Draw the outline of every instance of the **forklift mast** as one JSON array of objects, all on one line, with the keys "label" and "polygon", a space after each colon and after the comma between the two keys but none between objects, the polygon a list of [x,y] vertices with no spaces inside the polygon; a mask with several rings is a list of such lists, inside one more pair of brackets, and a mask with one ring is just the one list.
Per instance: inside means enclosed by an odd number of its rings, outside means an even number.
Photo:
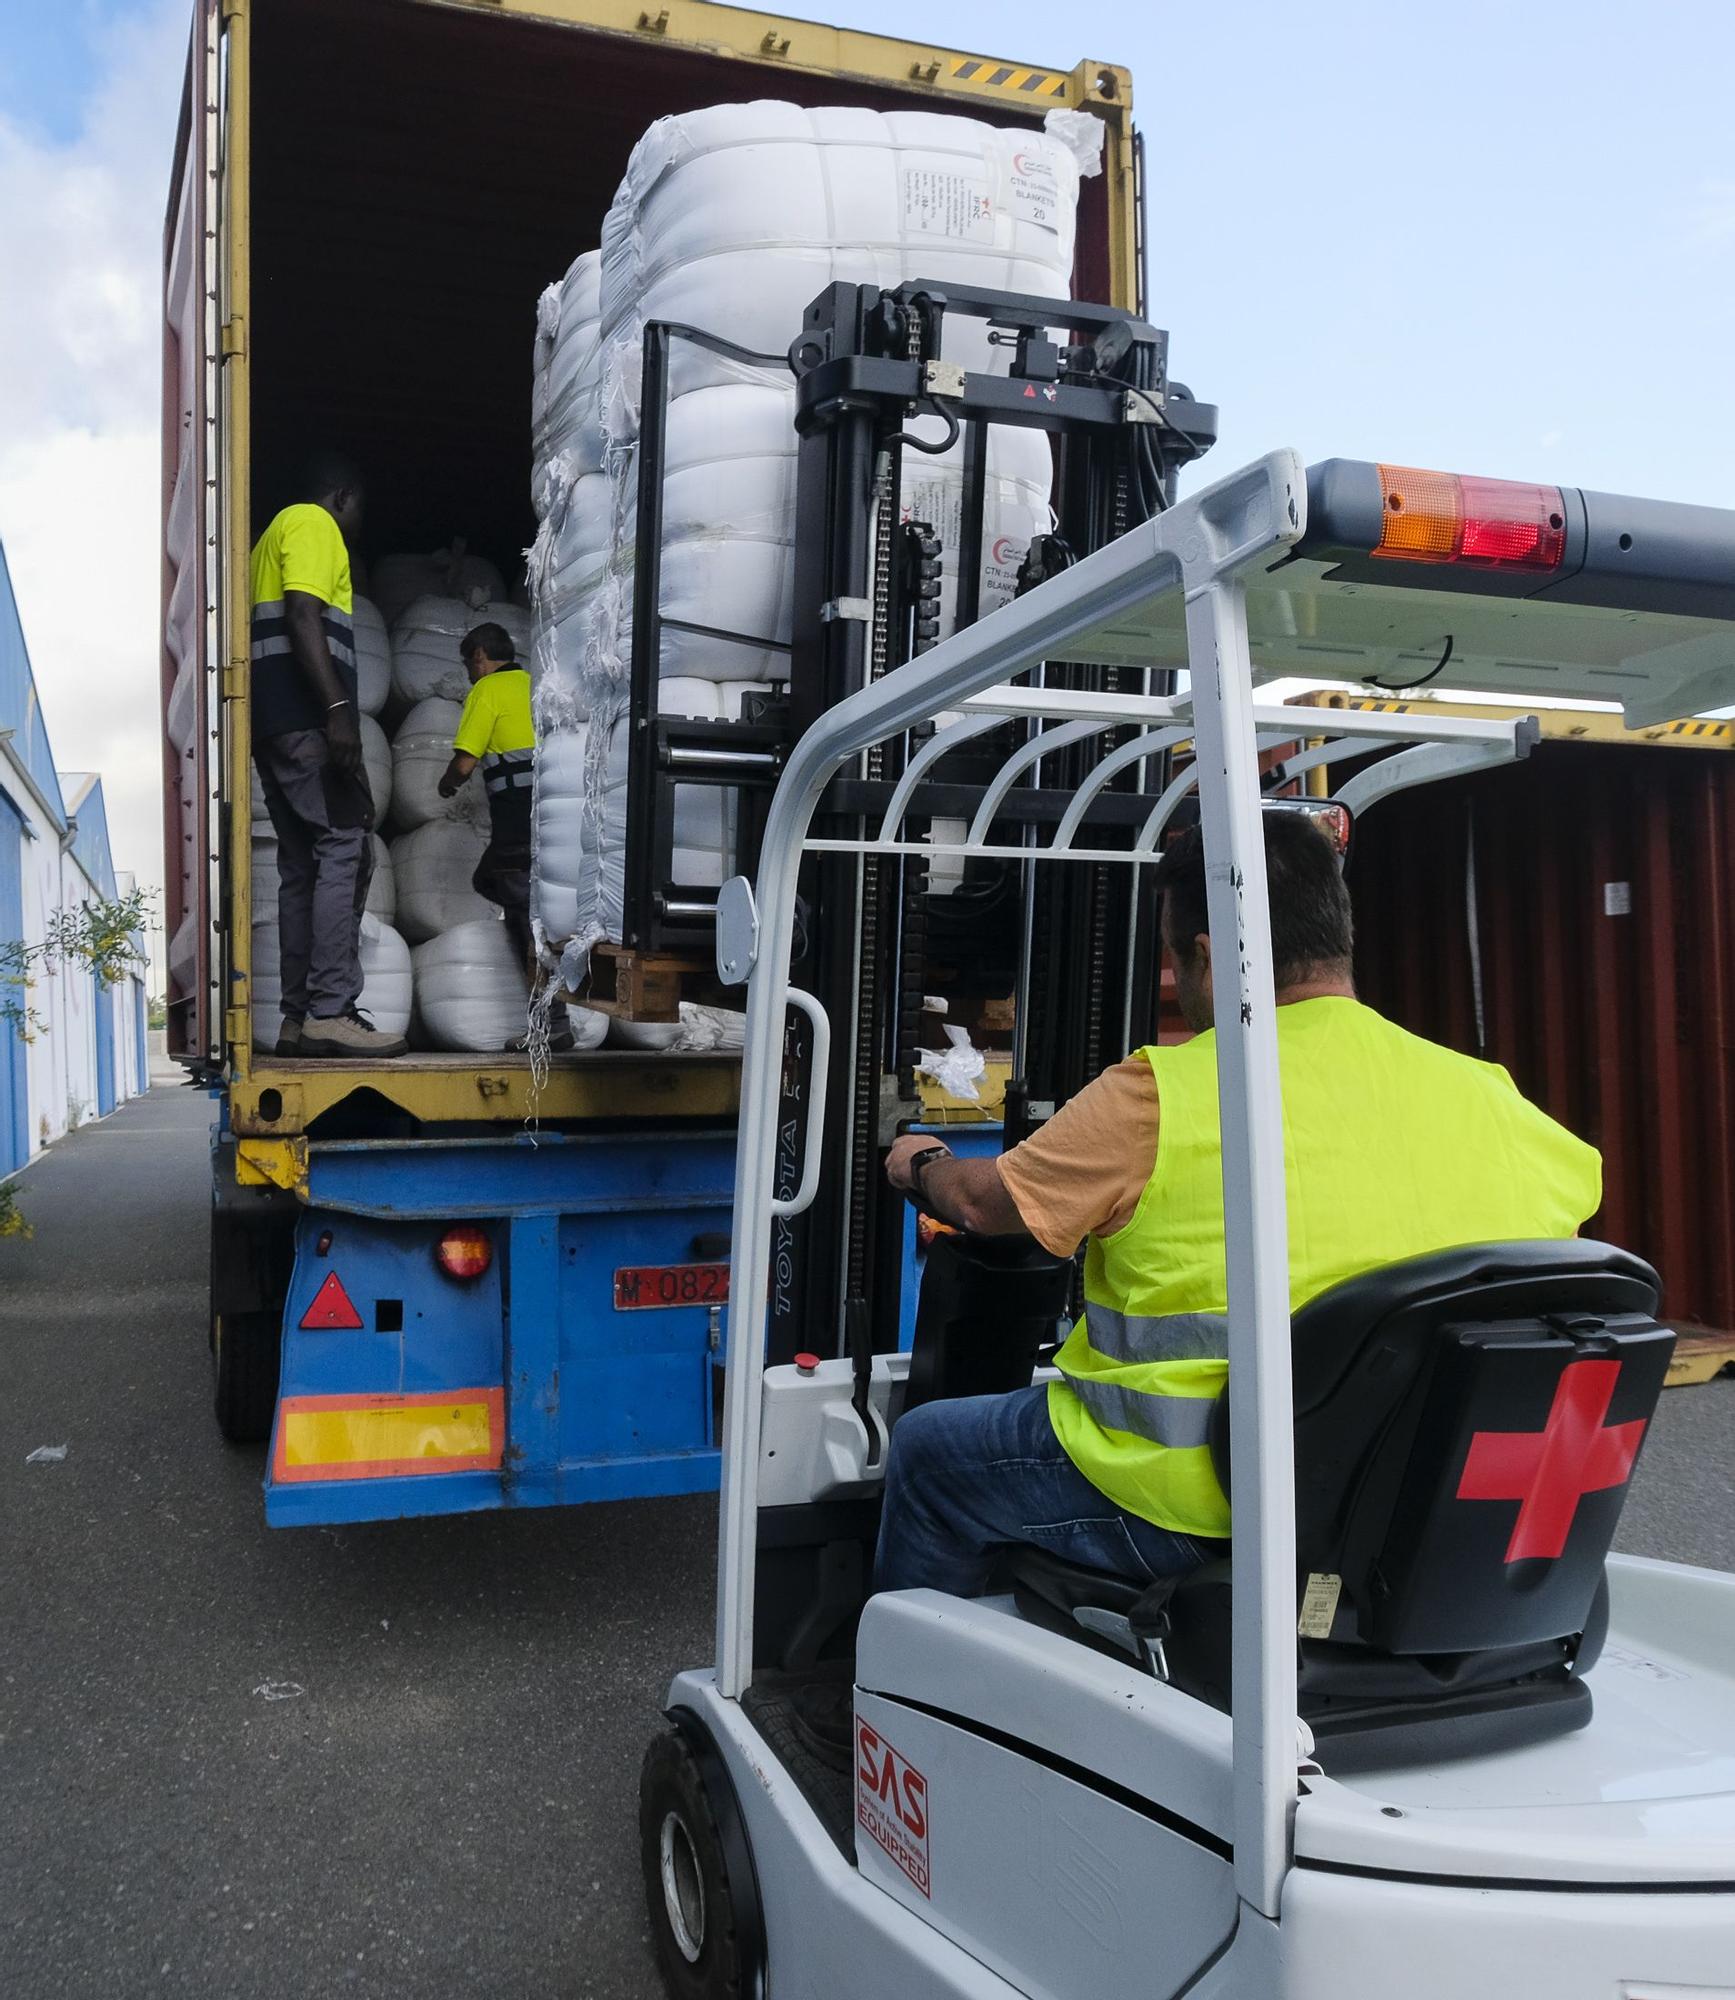
[{"label": "forklift mast", "polygon": [[[836,704],[938,643],[942,566],[956,576],[956,628],[980,617],[990,433],[996,425],[1042,431],[1054,439],[1053,530],[1033,540],[1019,575],[1020,595],[1169,506],[1179,469],[1215,440],[1216,412],[1169,379],[1167,335],[1123,310],[918,281],[895,289],[836,283],[815,299],[789,352],[800,441],[789,696],[729,723],[658,717],[654,692],[662,629],[657,577],[669,356],[675,341],[717,342],[689,328],[647,329],[640,467],[641,558],[635,612],[625,941],[645,951],[713,949],[716,892],[670,881],[675,784],[722,784],[735,798],[738,873],[753,875],[762,815],[791,744]],[[1123,1050],[1155,1031],[1157,933],[1147,871],[1099,865],[1056,871],[980,859],[942,894],[917,856],[815,855],[805,866],[795,981],[817,997],[853,1055],[827,1078],[827,1148],[817,1198],[801,1217],[779,1219],[773,1259],[770,1358],[817,1347],[865,1358],[897,1343],[904,1218],[877,1171],[880,1152],[920,1111],[916,1072],[924,996],[1013,1001],[1013,1074],[1007,1096],[1007,1142],[1018,1140]],[[926,766],[908,802],[908,824],[977,818],[992,777],[1037,725],[1008,721]],[[1084,742],[1046,750],[992,806],[994,839],[1019,845],[1061,817],[1094,752]],[[857,837],[882,814],[932,725],[872,749],[832,783],[815,831]],[[899,518],[905,453],[962,450],[963,505],[950,549],[939,522]],[[1129,767],[1090,807],[1092,835],[1109,848],[1131,843],[1140,793],[1167,782],[1166,754]],[[802,1151],[811,1027],[792,1015],[783,1064],[782,1193],[792,1192]],[[1054,662],[1035,670],[1042,685],[1107,693],[1168,694],[1170,671]],[[963,367],[948,350],[948,332],[964,323],[1008,357],[1005,373]],[[919,416],[945,425],[934,441],[910,427]],[[762,368],[771,357],[730,353]]]}]

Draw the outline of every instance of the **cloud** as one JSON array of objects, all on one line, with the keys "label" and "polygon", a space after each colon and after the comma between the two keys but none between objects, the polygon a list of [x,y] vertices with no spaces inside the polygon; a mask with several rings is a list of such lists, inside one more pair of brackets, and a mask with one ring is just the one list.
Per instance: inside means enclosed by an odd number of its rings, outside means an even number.
[{"label": "cloud", "polygon": [[133,15],[101,28],[89,45],[94,62],[77,139],[59,144],[0,118],[0,496],[0,527],[59,767],[101,771],[116,865],[155,885],[161,878],[161,759],[157,721],[160,560],[160,244],[188,21],[185,0],[152,0]]}]

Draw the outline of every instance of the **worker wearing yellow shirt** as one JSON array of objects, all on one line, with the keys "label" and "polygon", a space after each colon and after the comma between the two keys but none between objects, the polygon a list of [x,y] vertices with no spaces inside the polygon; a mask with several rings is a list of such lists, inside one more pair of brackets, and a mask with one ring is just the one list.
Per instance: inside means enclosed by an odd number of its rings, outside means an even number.
[{"label": "worker wearing yellow shirt", "polygon": [[[449,799],[480,765],[489,804],[492,837],[471,879],[475,891],[501,906],[509,935],[521,963],[536,977],[530,910],[535,733],[532,717],[530,676],[516,660],[514,642],[502,626],[491,621],[474,627],[460,642],[460,653],[471,685],[454,738],[454,753],[437,789]],[[564,1010],[556,1010],[550,1037],[551,1047],[571,1045]]]},{"label": "worker wearing yellow shirt", "polygon": [[308,466],[302,488],[306,498],[279,511],[253,548],[250,562],[252,751],[278,847],[282,1023],[274,1050],[281,1056],[366,1060],[403,1054],[405,1040],[376,1029],[358,1007],[362,988],[360,927],[372,865],[373,806],[362,759],[348,538],[360,524],[363,501],[361,476],[349,459],[323,452]]}]

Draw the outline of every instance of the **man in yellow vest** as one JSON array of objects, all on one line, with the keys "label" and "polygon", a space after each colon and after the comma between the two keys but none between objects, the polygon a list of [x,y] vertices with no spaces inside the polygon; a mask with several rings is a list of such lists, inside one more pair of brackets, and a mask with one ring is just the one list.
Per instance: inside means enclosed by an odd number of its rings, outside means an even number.
[{"label": "man in yellow vest", "polygon": [[364,1062],[405,1053],[405,1039],[376,1029],[359,1007],[363,983],[359,936],[372,866],[373,804],[362,755],[348,539],[362,520],[363,490],[359,471],[343,456],[321,452],[306,469],[302,500],[279,511],[250,552],[252,752],[278,845],[282,1023],[274,1050],[278,1055]]},{"label": "man in yellow vest", "polygon": [[[1227,1378],[1225,1249],[1211,959],[1202,843],[1194,830],[1161,863],[1165,937],[1191,1042],[1139,1050],[1076,1095],[1034,1136],[995,1159],[957,1160],[935,1139],[908,1135],[890,1149],[887,1178],[941,1220],[978,1234],[1028,1233],[1059,1256],[1086,1242],[1085,1313],[1056,1357],[1062,1380],[1006,1395],[931,1402],[904,1416],[892,1435],[876,1571],[876,1587],[981,1591],[997,1548],[1029,1541],[1082,1564],[1142,1578],[1182,1572],[1220,1552],[1231,1517],[1206,1449],[1208,1411]],[[1410,1035],[1360,1003],[1353,992],[1351,907],[1331,844],[1300,814],[1266,813],[1265,826],[1286,1157],[1291,1309],[1364,1270],[1464,1243],[1572,1237],[1602,1199],[1599,1155],[1520,1096],[1505,1071]]]},{"label": "man in yellow vest", "polygon": [[[488,621],[470,630],[460,642],[460,655],[471,685],[454,735],[454,753],[437,786],[441,797],[450,799],[480,765],[490,814],[491,838],[472,876],[472,886],[480,896],[499,904],[517,960],[531,978],[536,977],[530,905],[533,856],[533,815],[535,740],[530,674],[516,659],[514,642],[501,624]],[[549,1047],[571,1048],[572,1038],[563,1007],[550,1016]]]}]

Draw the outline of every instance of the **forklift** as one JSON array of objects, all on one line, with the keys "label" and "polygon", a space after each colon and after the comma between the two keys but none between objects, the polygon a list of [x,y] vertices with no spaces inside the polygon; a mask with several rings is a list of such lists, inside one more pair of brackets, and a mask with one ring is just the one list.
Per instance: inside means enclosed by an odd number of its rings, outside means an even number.
[{"label": "forklift", "polygon": [[[1609,1552],[1672,1348],[1655,1272],[1624,1249],[1588,1241],[1471,1245],[1364,1275],[1290,1313],[1281,1103],[1261,816],[1297,779],[1343,834],[1377,839],[1381,797],[1528,751],[1534,719],[1287,709],[1257,692],[1278,677],[1619,701],[1632,728],[1735,700],[1735,513],[1277,452],[1183,500],[1159,471],[1143,519],[1115,519],[1112,469],[1092,546],[1049,550],[1017,600],[890,665],[871,650],[900,554],[875,527],[875,442],[895,419],[861,381],[803,442],[845,470],[803,501],[829,537],[813,568],[845,608],[814,630],[869,646],[869,670],[822,690],[781,757],[746,870],[715,896],[717,974],[748,995],[725,1384],[715,1663],[677,1675],[641,1776],[641,1851],[654,1948],[672,1996],[1051,1996],[1056,2000],[1403,1993],[1407,2000],[1725,2000],[1735,1989],[1735,1578]],[[870,1589],[880,1490],[902,1412],[921,1399],[1028,1384],[1076,1298],[1067,1268],[1008,1271],[961,1237],[929,1250],[911,1350],[886,1337],[906,1215],[884,1196],[878,1157],[921,1113],[902,1090],[899,1005],[932,961],[931,876],[1000,882],[1016,1004],[1007,1140],[1154,1028],[1157,977],[1149,878],[1167,830],[1196,809],[1207,855],[1224,1174],[1230,1364],[1209,1442],[1233,1510],[1232,1558],[1157,1589],[1012,1549],[987,1596]],[[792,1722],[801,1688],[848,1687],[854,1756],[842,1771],[813,1754]],[[1517,1516],[1542,1511],[1560,1532],[1513,1555]],[[1573,1417],[1586,1365],[1610,1393],[1592,1422]],[[1470,1456],[1490,1439],[1499,1477],[1469,1480]]]}]

